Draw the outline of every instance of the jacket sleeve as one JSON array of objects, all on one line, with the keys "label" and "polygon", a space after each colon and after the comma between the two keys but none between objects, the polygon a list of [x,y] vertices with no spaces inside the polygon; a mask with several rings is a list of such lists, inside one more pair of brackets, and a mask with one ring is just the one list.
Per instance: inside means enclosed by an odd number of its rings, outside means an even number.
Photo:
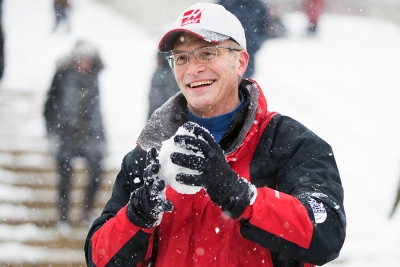
[{"label": "jacket sleeve", "polygon": [[89,231],[85,244],[85,256],[87,265],[100,267],[105,266],[141,266],[140,263],[150,258],[152,251],[154,233],[154,229],[149,229],[137,227],[129,221],[126,212],[126,206],[129,200],[131,192],[143,184],[142,177],[145,165],[146,151],[137,147],[125,156],[113,187],[111,198],[107,203],[100,217],[95,220]]},{"label": "jacket sleeve", "polygon": [[62,73],[58,72],[56,72],[53,77],[50,88],[47,93],[47,97],[45,103],[43,113],[45,119],[47,131],[48,131],[52,130],[53,132],[57,129],[56,125],[58,124],[57,119],[57,118],[59,114],[59,107],[58,107],[61,96],[62,98],[62,93],[60,89],[62,76]]},{"label": "jacket sleeve", "polygon": [[322,265],[338,257],[345,238],[346,219],[343,204],[343,189],[331,147],[314,133],[298,122],[288,117],[276,115],[267,126],[261,138],[260,143],[254,154],[251,169],[257,171],[258,175],[252,175],[252,182],[256,185],[258,194],[254,204],[248,207],[243,214],[242,223],[240,230],[242,236],[257,243],[282,257],[313,264]]}]

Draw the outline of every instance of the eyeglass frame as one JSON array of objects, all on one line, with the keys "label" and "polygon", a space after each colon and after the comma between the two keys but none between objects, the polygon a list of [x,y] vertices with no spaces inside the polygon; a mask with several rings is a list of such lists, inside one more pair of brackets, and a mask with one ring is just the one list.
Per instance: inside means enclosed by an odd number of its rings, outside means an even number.
[{"label": "eyeglass frame", "polygon": [[[234,51],[238,52],[242,50],[240,49],[231,47],[223,46],[207,46],[198,49],[192,52],[185,52],[169,55],[165,57],[171,69],[174,69],[175,67],[175,60],[174,56],[182,54],[187,55],[187,60],[185,64],[179,65],[178,66],[182,67],[187,65],[189,63],[190,59],[190,55],[193,54],[196,59],[199,63],[205,63],[214,61],[218,56],[218,49],[220,48],[227,49],[231,52]],[[208,48],[215,48],[216,50],[216,55],[214,59],[207,61],[203,61],[203,62],[199,60],[195,53],[199,51],[200,50],[205,49]]]}]

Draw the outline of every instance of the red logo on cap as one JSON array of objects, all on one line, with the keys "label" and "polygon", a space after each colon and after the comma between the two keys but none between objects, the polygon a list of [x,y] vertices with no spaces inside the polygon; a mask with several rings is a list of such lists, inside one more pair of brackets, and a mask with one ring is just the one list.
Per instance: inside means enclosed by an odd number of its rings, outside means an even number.
[{"label": "red logo on cap", "polygon": [[181,26],[188,25],[186,24],[200,23],[202,11],[205,9],[196,9],[194,10],[190,10],[184,13],[182,19]]}]

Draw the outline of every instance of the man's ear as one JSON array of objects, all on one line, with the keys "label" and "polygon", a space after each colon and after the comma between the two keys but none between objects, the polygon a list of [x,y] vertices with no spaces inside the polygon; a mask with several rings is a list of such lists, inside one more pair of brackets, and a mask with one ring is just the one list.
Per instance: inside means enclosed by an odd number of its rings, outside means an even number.
[{"label": "man's ear", "polygon": [[242,77],[244,74],[247,68],[249,60],[249,55],[247,51],[243,50],[242,50],[238,52],[239,66],[237,71],[238,77]]}]

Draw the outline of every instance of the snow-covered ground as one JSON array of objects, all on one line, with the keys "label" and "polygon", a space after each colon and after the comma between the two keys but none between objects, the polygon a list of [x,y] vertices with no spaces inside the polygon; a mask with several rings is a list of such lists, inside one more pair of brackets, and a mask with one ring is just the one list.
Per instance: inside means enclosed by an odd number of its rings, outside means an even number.
[{"label": "snow-covered ground", "polygon": [[[400,107],[400,27],[389,22],[370,18],[333,15],[322,16],[318,38],[307,38],[303,36],[306,21],[302,13],[285,15],[284,20],[289,34],[287,38],[267,41],[257,55],[255,78],[262,87],[272,109],[297,119],[318,134],[332,145],[343,181],[348,222],[347,238],[339,259],[327,266],[361,267],[384,266],[400,266],[400,210],[389,221],[388,216],[395,197],[400,171],[400,127],[399,123]],[[151,76],[155,65],[156,50],[159,36],[149,35],[148,31],[102,5],[90,0],[73,1],[72,30],[69,35],[60,32],[52,33],[53,19],[51,0],[13,0],[3,2],[3,18],[6,41],[6,71],[0,85],[0,89],[27,91],[35,91],[44,97],[54,71],[56,59],[69,51],[79,39],[89,40],[98,46],[106,66],[100,81],[103,113],[107,129],[110,152],[109,164],[118,167],[123,155],[133,148],[137,136],[145,121],[148,107],[147,98]],[[29,123],[27,135],[44,136],[43,121]],[[169,25],[159,25],[163,29]]]}]

